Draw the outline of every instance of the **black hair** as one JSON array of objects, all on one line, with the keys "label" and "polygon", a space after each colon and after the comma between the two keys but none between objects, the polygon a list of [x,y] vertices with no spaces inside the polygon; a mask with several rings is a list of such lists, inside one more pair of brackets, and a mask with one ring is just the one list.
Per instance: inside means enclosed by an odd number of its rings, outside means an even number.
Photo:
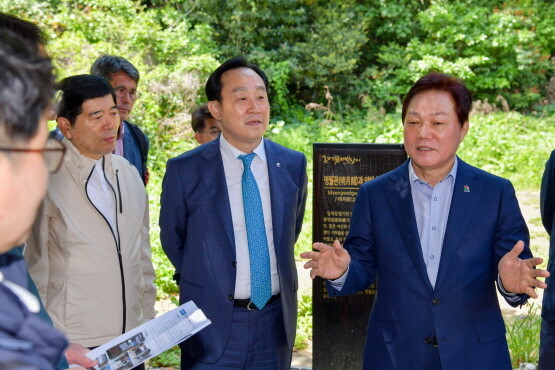
[{"label": "black hair", "polygon": [[111,81],[111,75],[115,73],[122,72],[126,74],[134,81],[138,84],[140,79],[140,75],[138,70],[133,64],[123,57],[111,55],[103,55],[97,58],[91,67],[90,73],[94,75],[100,76],[105,78]]},{"label": "black hair", "polygon": [[4,30],[8,30],[21,37],[28,41],[36,46],[41,45],[46,45],[47,41],[47,37],[37,25],[33,23],[29,22],[8,14],[0,12],[0,28]]},{"label": "black hair", "polygon": [[201,131],[205,128],[205,121],[209,119],[214,119],[208,108],[207,104],[203,104],[193,111],[191,118],[191,125],[194,132],[197,133]]},{"label": "black hair", "polygon": [[211,74],[206,83],[205,88],[206,95],[209,101],[215,101],[213,100],[221,101],[221,92],[223,87],[221,78],[224,73],[230,70],[241,68],[247,68],[252,70],[258,74],[262,79],[265,85],[266,91],[269,92],[269,84],[268,79],[264,72],[256,65],[248,62],[246,58],[238,56],[228,60],[223,63]]},{"label": "black hair", "polygon": [[77,116],[82,113],[83,104],[85,101],[111,95],[116,105],[116,97],[113,89],[106,78],[99,76],[82,74],[68,77],[62,80],[59,84],[59,89],[61,92],[61,99],[58,106],[58,117],[63,117],[69,120],[70,124],[74,126]]},{"label": "black hair", "polygon": [[54,80],[52,64],[50,59],[40,54],[33,40],[27,39],[12,31],[0,27],[0,140],[19,141],[28,141],[36,135],[41,117],[51,105],[54,88]]},{"label": "black hair", "polygon": [[435,90],[443,91],[450,94],[455,104],[455,110],[461,127],[468,119],[472,104],[472,94],[464,84],[462,81],[448,74],[433,72],[421,77],[410,89],[404,99],[402,107],[402,120],[403,124],[409,106],[412,99],[418,94],[426,91]]}]

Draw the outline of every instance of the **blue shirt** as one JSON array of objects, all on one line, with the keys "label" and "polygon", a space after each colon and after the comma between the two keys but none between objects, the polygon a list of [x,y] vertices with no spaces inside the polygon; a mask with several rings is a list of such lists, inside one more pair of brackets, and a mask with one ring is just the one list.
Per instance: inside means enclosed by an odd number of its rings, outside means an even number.
[{"label": "blue shirt", "polygon": [[[433,188],[426,182],[418,178],[412,166],[412,162],[409,166],[409,178],[413,203],[423,258],[426,266],[428,276],[433,289],[435,286],[441,257],[443,242],[445,234],[454,187],[458,165],[458,158],[455,156],[455,161],[450,173]],[[506,299],[515,303],[519,298],[519,294],[507,292],[504,288],[498,273],[497,280],[499,289],[504,294]],[[339,291],[341,290],[349,271],[349,267],[342,276],[335,280],[329,280],[332,287]]]},{"label": "blue shirt", "polygon": [[428,183],[418,178],[413,168],[412,163],[408,166],[411,191],[423,258],[425,263],[428,276],[432,287],[435,287],[441,257],[443,242],[447,224],[458,164],[458,159],[456,158],[450,173],[433,187]]},{"label": "blue shirt", "polygon": [[[435,287],[441,256],[442,248],[452,197],[455,180],[458,164],[458,160],[455,156],[455,161],[450,173],[433,188],[426,182],[418,178],[412,166],[412,162],[409,166],[409,178],[411,186],[411,191],[422,252],[428,275],[432,287]],[[330,284],[336,289],[340,291],[346,279],[349,269],[342,276],[335,280],[330,280]]]}]

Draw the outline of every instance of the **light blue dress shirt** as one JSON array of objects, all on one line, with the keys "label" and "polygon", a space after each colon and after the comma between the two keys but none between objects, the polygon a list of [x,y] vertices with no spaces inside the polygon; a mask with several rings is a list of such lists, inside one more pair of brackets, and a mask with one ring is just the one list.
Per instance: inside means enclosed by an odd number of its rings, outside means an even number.
[{"label": "light blue dress shirt", "polygon": [[[435,287],[441,256],[442,248],[453,191],[458,164],[458,160],[455,156],[455,161],[453,167],[450,172],[446,177],[433,187],[428,183],[418,178],[412,166],[412,161],[408,167],[409,169],[409,177],[418,231],[422,249],[422,253],[431,285]],[[330,283],[335,289],[340,290],[345,282],[349,269],[339,278],[335,280],[331,280]]]},{"label": "light blue dress shirt", "polygon": [[414,208],[422,252],[428,276],[432,287],[435,287],[441,257],[443,242],[447,224],[457,170],[458,164],[458,159],[456,158],[450,173],[433,187],[428,183],[418,178],[413,168],[412,163],[408,166],[409,170],[409,177]]},{"label": "light blue dress shirt", "polygon": [[[443,244],[458,166],[458,159],[456,156],[453,167],[448,175],[433,187],[428,183],[418,178],[412,166],[412,162],[408,167],[412,198],[423,257],[431,285],[435,288],[436,281],[440,263]],[[510,293],[505,290],[498,274],[497,279],[498,286],[507,299],[514,302],[519,298],[517,293]],[[329,280],[330,284],[337,290],[341,290],[350,269],[348,269],[342,276],[335,280]]]}]

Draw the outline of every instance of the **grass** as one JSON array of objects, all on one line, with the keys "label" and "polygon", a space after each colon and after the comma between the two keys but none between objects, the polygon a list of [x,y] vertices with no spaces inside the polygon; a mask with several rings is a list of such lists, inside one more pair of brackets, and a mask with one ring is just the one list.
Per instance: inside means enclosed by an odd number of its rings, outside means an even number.
[{"label": "grass", "polygon": [[507,339],[513,368],[518,368],[521,363],[530,363],[537,364],[539,357],[539,337],[541,322],[541,306],[534,302],[528,304],[528,309],[526,313],[513,318],[506,319]]}]

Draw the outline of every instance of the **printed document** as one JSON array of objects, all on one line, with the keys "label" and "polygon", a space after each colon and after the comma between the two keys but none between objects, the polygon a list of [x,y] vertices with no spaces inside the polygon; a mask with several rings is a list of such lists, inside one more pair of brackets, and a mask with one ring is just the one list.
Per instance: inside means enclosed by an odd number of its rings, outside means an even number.
[{"label": "printed document", "polygon": [[162,315],[139,326],[87,353],[86,356],[97,361],[98,365],[93,368],[99,370],[111,370],[115,369],[122,370],[130,369],[182,342],[207,326],[211,323],[193,301],[190,301]]}]

